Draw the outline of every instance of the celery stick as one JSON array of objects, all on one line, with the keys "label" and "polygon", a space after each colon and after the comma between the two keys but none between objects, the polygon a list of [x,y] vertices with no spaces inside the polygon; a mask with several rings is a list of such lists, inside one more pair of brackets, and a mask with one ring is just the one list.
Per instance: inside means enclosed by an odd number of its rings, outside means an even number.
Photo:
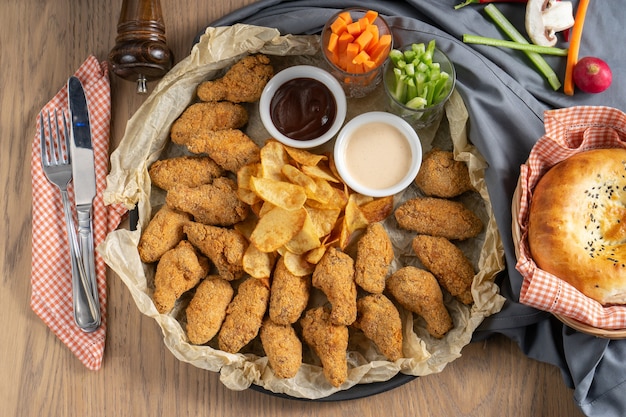
[{"label": "celery stick", "polygon": [[[513,41],[521,43],[529,43],[523,36],[497,8],[493,3],[486,5],[484,10],[494,21]],[[525,51],[524,52],[533,63],[547,79],[549,83],[555,91],[561,87],[561,83],[556,74],[540,54],[535,52]]]},{"label": "celery stick", "polygon": [[405,101],[410,101],[416,97],[417,97],[417,87],[414,78],[409,78],[406,83],[407,84]]},{"label": "celery stick", "polygon": [[440,64],[432,61],[435,49],[435,41],[431,40],[427,45],[423,43],[417,44],[412,44],[410,49],[402,52],[395,50],[391,51],[389,56],[394,64],[394,70],[395,83],[390,90],[393,96],[400,102],[406,105],[410,102],[414,108],[428,107],[441,101],[441,96],[445,97],[449,92],[450,86],[448,82],[449,74],[441,71]]},{"label": "celery stick", "polygon": [[416,57],[416,52],[415,52],[411,50],[408,50],[403,53],[404,57],[404,60],[407,62],[412,62]]},{"label": "celery stick", "polygon": [[435,46],[435,41],[433,38],[428,44],[426,48],[425,55],[426,56],[425,60],[430,60],[432,63],[432,58],[434,54]]},{"label": "celery stick", "polygon": [[416,97],[406,103],[406,106],[410,108],[417,109],[421,109],[427,106],[427,103],[425,99],[421,97]]},{"label": "celery stick", "polygon": [[449,78],[449,73],[443,72],[439,74],[439,78],[434,88],[433,97],[433,104],[436,104],[443,100],[447,94],[446,86],[448,82]]},{"label": "celery stick", "polygon": [[541,54],[561,56],[567,56],[569,50],[567,49],[543,46],[527,43],[523,43],[479,36],[468,34],[463,34],[463,43],[469,43],[508,48],[518,50],[535,52]]},{"label": "celery stick", "polygon": [[394,65],[398,63],[399,61],[404,59],[404,56],[402,52],[394,49],[395,50],[391,50],[389,54],[389,57],[394,64]]},{"label": "celery stick", "polygon": [[412,44],[412,49],[415,53],[416,51],[417,56],[421,56],[425,51],[425,44],[423,43],[415,43],[417,44]]}]

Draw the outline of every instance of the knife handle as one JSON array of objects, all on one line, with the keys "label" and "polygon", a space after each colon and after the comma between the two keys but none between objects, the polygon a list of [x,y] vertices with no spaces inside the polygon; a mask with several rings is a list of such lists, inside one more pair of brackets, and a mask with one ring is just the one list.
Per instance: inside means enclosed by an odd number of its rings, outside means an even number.
[{"label": "knife handle", "polygon": [[80,255],[79,262],[81,262],[85,272],[85,285],[92,310],[94,318],[94,325],[97,324],[96,328],[100,325],[101,319],[99,298],[96,273],[95,268],[94,247],[92,223],[92,207],[89,203],[88,205],[77,205],[78,231],[78,240]]},{"label": "knife handle", "polygon": [[71,212],[69,199],[67,191],[61,191],[62,197],[70,250],[72,281],[72,298],[74,315],[74,319],[77,325],[85,332],[94,332],[100,325],[100,312],[99,305],[93,304],[93,298],[87,283],[87,276],[82,262],[73,219]]}]

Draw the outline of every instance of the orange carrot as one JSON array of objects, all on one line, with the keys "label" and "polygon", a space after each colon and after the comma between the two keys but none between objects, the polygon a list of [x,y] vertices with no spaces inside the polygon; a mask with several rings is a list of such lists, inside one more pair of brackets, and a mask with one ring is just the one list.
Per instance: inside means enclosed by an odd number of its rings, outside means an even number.
[{"label": "orange carrot", "polygon": [[339,17],[331,24],[331,33],[333,33],[337,35],[341,34],[347,30],[347,24],[348,24],[344,19]]},{"label": "orange carrot", "polygon": [[360,34],[361,30],[360,24],[357,20],[356,22],[349,23],[346,28],[348,32],[349,33],[354,36],[356,37]]},{"label": "orange carrot", "polygon": [[335,33],[331,33],[329,37],[329,41],[327,47],[327,48],[330,52],[334,54],[337,50],[337,45],[339,37],[339,35]]},{"label": "orange carrot", "polygon": [[358,44],[352,42],[347,45],[346,51],[347,61],[351,62],[356,56],[359,52],[359,48]]},{"label": "orange carrot", "polygon": [[377,25],[371,24],[365,29],[371,33],[373,37],[371,42],[368,48],[371,49],[373,45],[377,44],[379,40],[379,30]]},{"label": "orange carrot", "polygon": [[391,39],[392,41],[391,35],[385,34],[380,37],[379,41],[376,45],[371,51],[370,55],[375,62],[382,62],[386,58],[388,53],[391,46]]},{"label": "orange carrot", "polygon": [[368,55],[366,51],[362,50],[353,58],[352,63],[357,64],[362,64],[365,62],[370,60],[370,56]]},{"label": "orange carrot", "polygon": [[370,44],[373,38],[372,32],[365,30],[355,39],[355,43],[357,43],[359,47],[359,50],[362,51],[366,49]]},{"label": "orange carrot", "polygon": [[363,62],[363,68],[365,72],[368,72],[374,69],[377,65],[373,60],[367,60]]},{"label": "orange carrot", "polygon": [[342,19],[348,24],[352,23],[353,20],[351,15],[349,11],[343,11],[345,12],[341,12],[338,17]]},{"label": "orange carrot", "polygon": [[588,6],[589,0],[580,0],[577,10],[574,25],[571,31],[569,50],[567,57],[565,77],[564,80],[564,94],[572,96],[574,92],[573,70],[578,60],[580,45],[584,23]]},{"label": "orange carrot", "polygon": [[330,24],[331,33],[326,46],[329,58],[333,63],[345,71],[355,73],[368,72],[383,62],[387,55],[391,46],[391,34],[380,35],[378,26],[373,23],[378,17],[378,12],[369,9],[362,18],[354,20],[347,11],[342,13]]},{"label": "orange carrot", "polygon": [[337,43],[337,52],[344,55],[348,44],[354,41],[354,37],[345,31],[344,33],[339,36]]},{"label": "orange carrot", "polygon": [[368,10],[365,14],[364,18],[366,18],[369,22],[369,24],[374,24],[374,22],[378,16],[378,12],[377,12],[373,10]]}]

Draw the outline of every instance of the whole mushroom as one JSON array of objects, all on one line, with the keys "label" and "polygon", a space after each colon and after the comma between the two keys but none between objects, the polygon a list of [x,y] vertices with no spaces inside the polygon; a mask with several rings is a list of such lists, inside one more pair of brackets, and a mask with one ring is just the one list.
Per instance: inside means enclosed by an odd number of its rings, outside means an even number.
[{"label": "whole mushroom", "polygon": [[525,24],[528,35],[534,44],[544,46],[555,46],[557,39],[555,34],[571,27],[574,25],[574,20],[572,3],[568,1],[548,0],[528,0],[526,8]]}]

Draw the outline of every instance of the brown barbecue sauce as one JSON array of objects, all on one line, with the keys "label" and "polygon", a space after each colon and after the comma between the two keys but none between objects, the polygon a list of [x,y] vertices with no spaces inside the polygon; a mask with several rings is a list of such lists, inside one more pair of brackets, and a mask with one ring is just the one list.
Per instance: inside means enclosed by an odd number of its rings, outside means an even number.
[{"label": "brown barbecue sauce", "polygon": [[278,88],[270,103],[270,112],[273,123],[282,134],[292,139],[305,141],[317,138],[327,132],[333,124],[336,114],[336,104],[333,94],[323,83],[315,79],[302,77],[293,79],[285,83]]}]

